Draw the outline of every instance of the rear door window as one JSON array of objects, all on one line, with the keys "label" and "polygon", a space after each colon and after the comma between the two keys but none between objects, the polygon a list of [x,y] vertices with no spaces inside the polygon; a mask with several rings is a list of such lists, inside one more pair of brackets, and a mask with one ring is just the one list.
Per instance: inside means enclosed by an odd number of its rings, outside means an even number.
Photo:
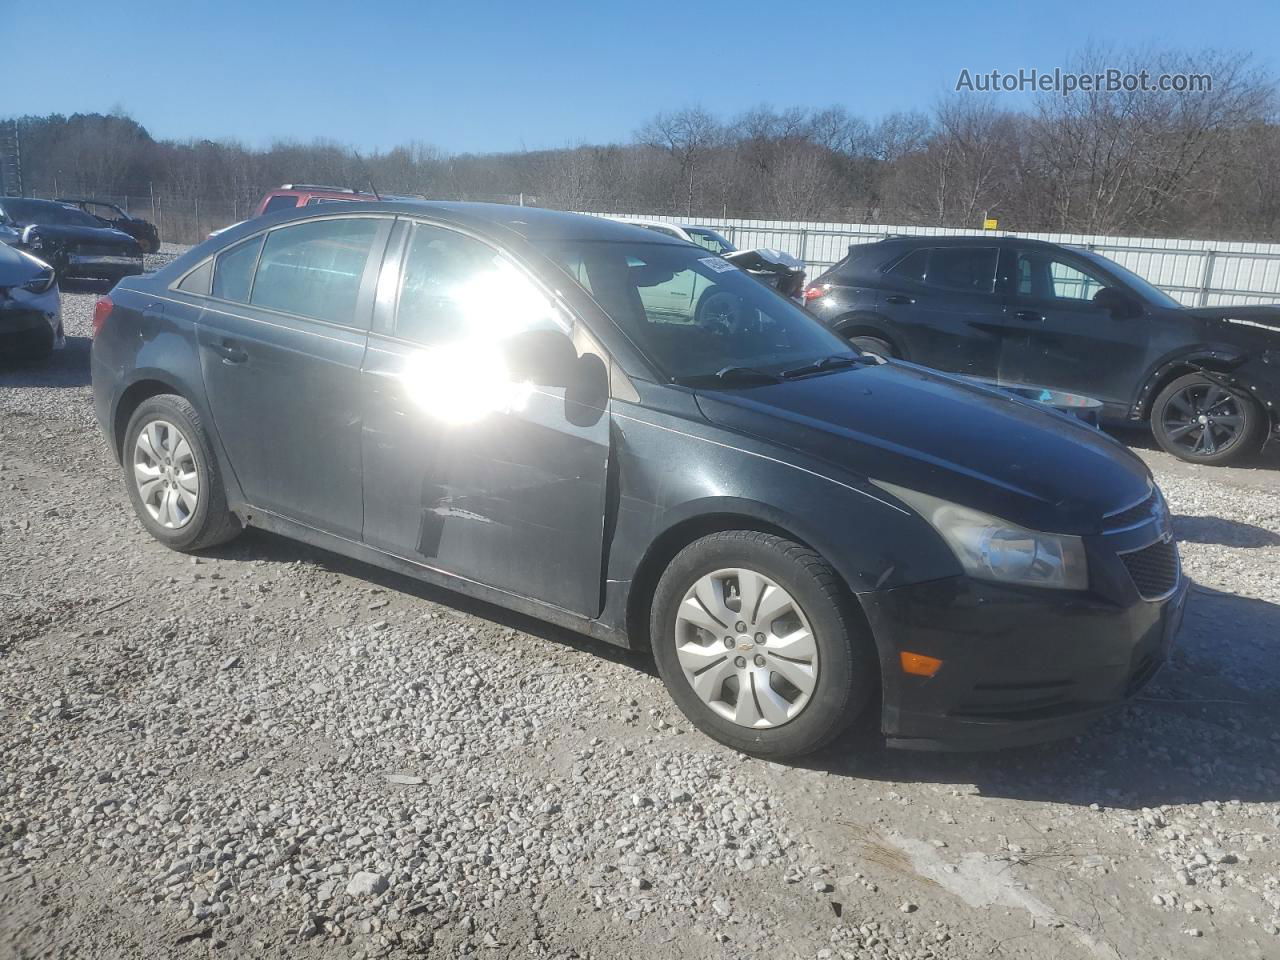
[{"label": "rear door window", "polygon": [[297,207],[299,198],[294,195],[277,195],[269,198],[263,210],[264,214],[273,212],[284,209],[294,209]]},{"label": "rear door window", "polygon": [[998,248],[945,247],[932,249],[926,280],[927,285],[953,291],[984,294],[993,293],[998,259]]},{"label": "rear door window", "polygon": [[250,302],[257,306],[348,326],[357,326],[354,315],[365,267],[380,223],[374,218],[350,217],[346,218],[308,221],[272,230],[267,234],[250,295]]},{"label": "rear door window", "polygon": [[887,270],[886,274],[897,279],[917,283],[923,283],[928,272],[930,249],[917,249],[900,259]]},{"label": "rear door window", "polygon": [[238,302],[248,302],[253,276],[254,269],[263,240],[263,236],[255,236],[226,249],[217,256],[214,269],[211,294],[217,298]]}]

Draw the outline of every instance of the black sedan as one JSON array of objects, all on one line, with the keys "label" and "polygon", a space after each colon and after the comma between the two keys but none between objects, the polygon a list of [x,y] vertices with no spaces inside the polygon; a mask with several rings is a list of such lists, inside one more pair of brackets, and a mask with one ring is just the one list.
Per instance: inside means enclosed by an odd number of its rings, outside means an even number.
[{"label": "black sedan", "polygon": [[114,281],[143,272],[143,251],[137,240],[75,207],[54,201],[25,198],[0,197],[0,225],[7,227],[6,233],[14,244],[52,265],[60,279],[96,279]]},{"label": "black sedan", "polygon": [[[146,277],[125,279],[97,307],[91,365],[96,411],[142,526],[171,548],[195,551],[227,540],[251,524],[652,654],[674,699],[695,725],[722,742],[758,756],[789,757],[816,749],[862,721],[901,746],[987,747],[1067,735],[1137,693],[1162,663],[1179,624],[1185,590],[1167,507],[1142,461],[1104,434],[1036,404],[952,377],[859,353],[789,300],[707,251],[624,224],[544,210],[486,204],[375,203],[275,213],[234,227]],[[710,286],[727,302],[713,324],[699,322],[691,299],[652,308],[644,291],[684,282]]]},{"label": "black sedan", "polygon": [[106,225],[132,236],[139,242],[145,253],[157,253],[160,248],[159,231],[155,224],[130,214],[115,203],[91,198],[60,198],[57,202],[74,206],[101,221]]},{"label": "black sedan", "polygon": [[901,237],[850,247],[848,256],[816,279],[804,294],[810,311],[862,349],[1005,385],[1068,391],[1102,400],[1105,419],[1149,424],[1156,441],[1169,452],[1192,463],[1223,464],[1256,452],[1268,438],[1280,432],[1280,306],[1186,308],[1139,276],[1095,252],[1013,237]]}]

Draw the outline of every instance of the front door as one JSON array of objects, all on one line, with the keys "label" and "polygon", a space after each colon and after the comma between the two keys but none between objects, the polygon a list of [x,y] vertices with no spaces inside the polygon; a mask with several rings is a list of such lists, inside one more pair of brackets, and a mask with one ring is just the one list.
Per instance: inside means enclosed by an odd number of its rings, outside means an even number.
[{"label": "front door", "polygon": [[1008,254],[1014,258],[1008,273],[1008,307],[1009,327],[999,373],[1000,382],[1012,385],[1042,386],[1084,395],[1112,406],[1126,406],[1147,365],[1148,335],[1146,317],[1118,318],[1092,300],[1108,283],[1086,260],[1051,248],[1021,247]]},{"label": "front door", "polygon": [[245,497],[252,506],[295,519],[326,531],[358,540],[363,523],[359,373],[365,349],[376,261],[392,222],[389,218],[343,217],[284,225],[228,248],[215,260],[210,298],[201,314],[197,331],[203,375],[215,427]]},{"label": "front door", "polygon": [[437,569],[590,617],[600,613],[606,467],[610,450],[606,367],[577,334],[584,371],[601,389],[580,390],[513,382],[500,359],[504,339],[523,330],[573,326],[548,293],[523,270],[488,243],[449,228],[414,221],[392,243],[403,252],[388,258],[378,289],[379,307],[363,368],[364,539],[368,544]]}]

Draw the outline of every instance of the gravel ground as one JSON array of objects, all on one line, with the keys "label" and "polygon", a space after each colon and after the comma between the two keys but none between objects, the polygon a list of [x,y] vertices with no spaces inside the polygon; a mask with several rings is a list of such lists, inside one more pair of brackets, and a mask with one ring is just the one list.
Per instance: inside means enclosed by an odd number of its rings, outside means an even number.
[{"label": "gravel ground", "polygon": [[46,367],[0,371],[0,957],[374,956],[668,957],[1047,958],[1280,957],[1280,657],[1280,457],[1246,469],[1193,468],[1141,447],[1172,504],[1194,593],[1176,655],[1141,700],[1072,742],[992,755],[902,754],[851,741],[795,767],[744,759],[698,735],[671,706],[648,660],[261,532],[197,559],[170,552],[143,534],[93,422],[86,367],[92,292],[64,293],[69,346]]}]

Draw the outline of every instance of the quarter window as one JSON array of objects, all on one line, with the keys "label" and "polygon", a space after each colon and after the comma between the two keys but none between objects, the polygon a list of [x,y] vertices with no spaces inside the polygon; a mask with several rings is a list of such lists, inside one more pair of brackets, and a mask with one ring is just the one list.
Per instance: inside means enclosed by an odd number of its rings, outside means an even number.
[{"label": "quarter window", "polygon": [[513,264],[488,245],[460,233],[426,224],[415,224],[405,257],[396,321],[396,335],[425,345],[473,338],[496,339],[529,329],[544,328],[564,328],[551,301]]},{"label": "quarter window", "polygon": [[379,223],[371,218],[348,218],[308,221],[270,231],[267,235],[253,285],[250,302],[258,306],[349,326],[358,326],[354,314],[365,267]]},{"label": "quarter window", "polygon": [[255,236],[223,251],[217,256],[213,275],[212,296],[222,299],[239,302],[247,302],[252,282],[254,268],[263,240],[262,236]]}]

